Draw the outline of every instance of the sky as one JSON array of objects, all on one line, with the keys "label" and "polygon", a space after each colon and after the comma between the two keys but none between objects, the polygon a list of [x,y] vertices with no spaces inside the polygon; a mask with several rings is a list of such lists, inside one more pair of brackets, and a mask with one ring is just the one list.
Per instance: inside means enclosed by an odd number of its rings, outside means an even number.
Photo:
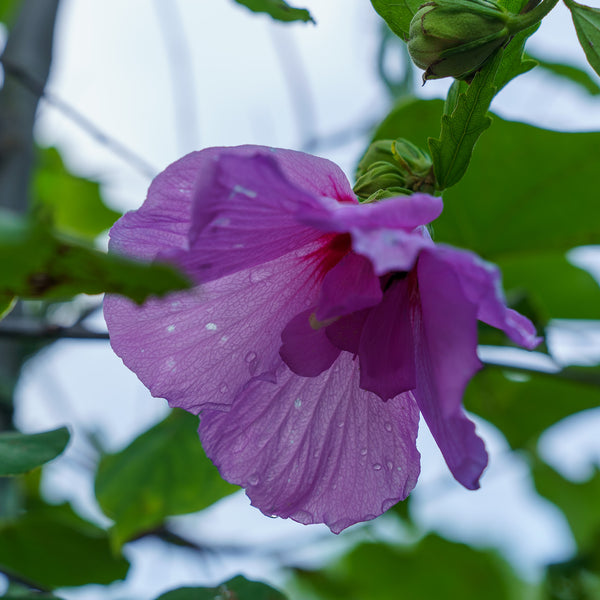
[{"label": "sky", "polygon": [[[66,115],[52,101],[42,103],[36,133],[39,143],[58,146],[68,166],[79,174],[101,180],[105,201],[121,211],[136,208],[143,202],[150,179],[86,129],[72,121],[72,112],[83,114],[96,130],[140,157],[154,174],[187,152],[205,147],[253,143],[304,150],[312,139],[322,140],[312,151],[335,161],[350,175],[367,142],[366,127],[385,116],[391,101],[375,70],[381,23],[368,1],[310,0],[296,3],[310,9],[318,24],[276,24],[263,15],[254,15],[231,0],[102,0],[63,0],[57,22],[53,68],[47,89],[51,97],[70,105]],[[93,432],[110,452],[124,448],[132,438],[166,415],[166,402],[152,398],[104,342],[61,341],[32,361],[19,387],[17,422],[24,431],[38,431],[69,423],[75,433],[69,451],[47,468],[43,488],[53,501],[70,500],[82,514],[106,524],[93,499],[92,468],[95,454],[85,436]],[[523,460],[510,452],[500,433],[480,420],[477,424],[493,456],[478,493],[465,491],[452,480],[428,432],[424,427],[418,443],[423,456],[422,477],[414,493],[413,512],[419,523],[456,539],[499,548],[527,577],[534,578],[545,563],[565,559],[574,546],[564,519],[550,504],[536,497]],[[198,516],[176,518],[173,524],[198,540],[224,544],[237,541],[265,548],[286,563],[315,564],[366,534],[359,526],[336,538],[321,526],[306,527],[287,521],[266,519],[239,493]],[[281,583],[285,574],[270,557],[257,553],[242,561],[239,556],[217,555],[202,562],[183,549],[166,549],[163,543],[147,540],[126,546],[133,568],[129,582],[111,586],[111,597],[152,598],[175,585],[218,582],[239,572]],[[564,130],[600,129],[600,103],[569,84],[558,85],[554,77],[536,70],[508,86],[494,102],[493,108],[500,116]],[[600,457],[598,442],[585,432],[593,431],[575,418],[545,435],[542,446],[553,463],[574,477],[585,478],[593,461]],[[532,40],[530,51],[548,60],[564,60],[587,69],[566,9],[559,5]],[[418,89],[423,97],[443,97],[449,83],[439,80]],[[390,520],[378,519],[369,534],[384,535]],[[94,597],[94,590],[62,593],[66,599]],[[579,259],[597,265],[597,255],[589,252]],[[326,143],[340,134],[347,140],[342,144]],[[91,326],[103,328],[102,316],[96,315]],[[585,416],[597,427],[598,414]]]}]

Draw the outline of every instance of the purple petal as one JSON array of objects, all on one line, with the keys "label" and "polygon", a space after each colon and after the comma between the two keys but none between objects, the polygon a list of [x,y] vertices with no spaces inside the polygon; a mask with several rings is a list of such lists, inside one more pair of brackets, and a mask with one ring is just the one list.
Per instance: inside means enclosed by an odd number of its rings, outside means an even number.
[{"label": "purple petal", "polygon": [[393,281],[385,292],[381,303],[370,310],[362,331],[359,348],[360,368],[360,388],[376,393],[382,400],[387,400],[416,387],[416,381],[413,334],[410,319],[410,291],[409,280],[406,278],[402,280]]},{"label": "purple petal", "polygon": [[496,266],[485,261],[473,253],[438,244],[435,251],[457,274],[465,296],[477,306],[477,318],[485,323],[502,330],[516,343],[530,350],[536,347],[542,340],[536,333],[535,328],[530,320],[511,309],[507,308],[502,287],[500,271]]},{"label": "purple petal", "polygon": [[418,264],[418,276],[420,304],[413,306],[413,318],[415,330],[417,386],[415,396],[420,409],[454,477],[468,489],[478,489],[480,476],[487,463],[487,455],[483,442],[475,433],[475,426],[465,415],[461,403],[465,388],[471,377],[482,367],[476,353],[477,341],[477,307],[465,297],[458,278],[452,269],[433,252],[426,251],[421,254]]},{"label": "purple petal", "polygon": [[363,232],[382,229],[399,229],[410,231],[435,219],[441,214],[443,207],[442,199],[424,194],[414,194],[410,196],[403,196],[385,199],[375,203],[365,204],[322,202],[322,209],[309,211],[301,215],[302,221],[323,231],[348,232],[362,231]]},{"label": "purple petal", "polygon": [[[320,197],[328,193],[342,194],[342,200],[346,199],[339,170],[333,163],[301,153],[278,151],[272,152],[257,146],[251,155],[247,155],[249,148],[244,146],[242,156],[239,149],[225,150],[209,156],[209,165],[204,167],[197,181],[190,232],[190,251],[164,256],[173,259],[202,283],[272,260],[294,250],[299,250],[316,239],[323,237],[323,232],[299,222],[299,215],[320,208]],[[313,176],[311,181],[307,178],[310,171]]]},{"label": "purple petal", "polygon": [[340,349],[335,347],[329,340],[323,327],[317,329],[310,325],[311,315],[315,315],[312,308],[294,317],[286,326],[282,333],[282,345],[280,351],[280,355],[284,361],[293,372],[304,377],[315,377],[330,367],[339,355]]},{"label": "purple petal", "polygon": [[107,295],[104,309],[113,349],[149,389],[154,396],[166,398],[172,406],[179,406],[195,413],[207,406],[228,406],[235,394],[252,376],[272,372],[281,362],[279,352],[281,331],[292,318],[316,303],[318,290],[312,285],[312,273],[298,257],[291,253],[269,263],[209,283],[193,291],[173,294],[164,299],[151,299],[141,307],[123,298]]},{"label": "purple petal", "polygon": [[354,355],[358,355],[360,341],[364,325],[371,309],[365,309],[340,318],[330,325],[326,327],[326,333],[329,340],[338,348],[349,352]]},{"label": "purple petal", "polygon": [[363,257],[352,252],[348,252],[325,276],[321,286],[321,292],[315,316],[318,321],[324,321],[360,310],[374,305],[380,302],[382,295],[379,278],[375,276],[371,263]]},{"label": "purple petal", "polygon": [[432,248],[434,245],[426,229],[421,228],[409,233],[402,230],[381,229],[370,231],[352,231],[352,247],[355,252],[364,256],[370,260],[376,274],[380,276],[394,271],[407,272],[413,268],[421,251],[425,248]]},{"label": "purple petal", "polygon": [[376,395],[358,389],[358,363],[347,353],[342,353],[332,368],[318,377],[310,378],[297,377],[284,367],[278,371],[275,383],[254,379],[236,398],[229,412],[207,411],[201,417],[200,432],[205,450],[227,480],[244,487],[253,504],[266,514],[290,518],[303,523],[326,523],[335,534],[357,522],[374,518],[408,495],[415,484],[419,473],[419,455],[415,445],[418,423],[418,411],[411,395],[407,393],[384,404]]}]

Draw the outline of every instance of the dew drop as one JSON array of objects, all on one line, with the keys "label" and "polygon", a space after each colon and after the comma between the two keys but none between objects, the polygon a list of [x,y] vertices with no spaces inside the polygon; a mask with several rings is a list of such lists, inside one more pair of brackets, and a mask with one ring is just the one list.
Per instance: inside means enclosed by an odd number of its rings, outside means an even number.
[{"label": "dew drop", "polygon": [[380,471],[382,469],[382,465],[378,463],[374,463],[376,464],[373,464],[373,469],[376,471]]},{"label": "dew drop", "polygon": [[363,448],[361,448],[360,452],[361,456],[366,456],[367,452],[367,448],[365,447]]},{"label": "dew drop", "polygon": [[340,421],[337,426],[339,427],[337,428],[343,428],[344,426],[344,422],[342,421]]},{"label": "dew drop", "polygon": [[250,476],[248,481],[250,485],[255,486],[259,483],[259,479],[258,475],[254,474]]},{"label": "dew drop", "polygon": [[229,337],[230,336],[224,335],[220,338],[220,342],[222,343],[226,343],[228,341]]},{"label": "dew drop", "polygon": [[388,469],[388,470],[392,470],[393,468],[393,462],[391,461],[387,461],[386,465]]},{"label": "dew drop", "polygon": [[175,325],[171,324],[166,329],[168,333],[173,332],[175,329]]},{"label": "dew drop", "polygon": [[215,323],[211,322],[210,322],[205,325],[205,329],[209,331],[213,331],[217,330],[217,326]]},{"label": "dew drop", "polygon": [[173,358],[169,358],[168,360],[167,358],[166,364],[167,368],[172,369],[174,368],[176,363],[174,359]]},{"label": "dew drop", "polygon": [[386,422],[384,425],[385,430],[389,432],[393,431],[392,430],[392,424],[390,422]]},{"label": "dew drop", "polygon": [[402,468],[403,467],[400,466],[396,467],[396,469],[399,473],[400,472],[402,471]]},{"label": "dew drop", "polygon": [[256,268],[250,271],[249,278],[251,283],[257,283],[263,281],[271,276],[271,272],[267,269]]},{"label": "dew drop", "polygon": [[251,351],[252,352],[248,352],[245,357],[245,361],[248,363],[250,363],[256,360],[257,356],[255,352]]},{"label": "dew drop", "polygon": [[294,402],[294,404],[295,408],[299,409],[301,407],[302,403],[302,402],[301,398],[296,398]]},{"label": "dew drop", "polygon": [[226,383],[222,383],[219,388],[219,391],[222,393],[226,393],[229,389],[227,384]]}]

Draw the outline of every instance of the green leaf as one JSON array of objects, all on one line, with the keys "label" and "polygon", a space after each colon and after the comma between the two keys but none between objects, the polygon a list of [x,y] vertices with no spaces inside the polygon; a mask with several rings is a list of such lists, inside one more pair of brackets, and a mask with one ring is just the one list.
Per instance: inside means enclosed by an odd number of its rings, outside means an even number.
[{"label": "green leaf", "polygon": [[319,572],[297,572],[298,589],[309,592],[298,596],[316,598],[320,600],[388,600],[392,598],[404,598],[413,600],[462,598],[460,600],[513,600],[518,597],[519,584],[507,565],[495,554],[448,541],[431,534],[419,542],[416,546],[398,547],[381,543],[377,544],[367,543],[359,546],[336,563]]},{"label": "green leaf", "polygon": [[600,511],[598,511],[598,502],[600,498],[600,470],[596,466],[593,475],[589,480],[582,483],[574,482],[566,479],[547,464],[536,458],[532,466],[532,470],[535,486],[539,494],[548,499],[562,510],[568,521],[580,551],[587,551],[595,545],[600,535]]},{"label": "green leaf", "polygon": [[36,208],[50,215],[51,221],[59,232],[78,237],[91,241],[115,222],[122,214],[109,208],[104,204],[100,195],[100,187],[98,183],[73,175],[67,171],[58,152],[54,147],[38,150],[38,162],[33,179],[33,191]]},{"label": "green leaf", "polygon": [[198,418],[177,408],[163,421],[143,434],[122,451],[116,454],[105,456],[100,462],[95,485],[97,499],[103,511],[115,521],[112,533],[114,545],[118,546],[144,532],[157,528],[167,516],[189,513],[203,509],[238,489],[222,480],[216,469],[203,452],[197,433]]},{"label": "green leaf", "polygon": [[150,295],[163,295],[173,290],[191,287],[189,281],[169,265],[158,263],[142,264],[114,254],[107,254],[62,238],[41,222],[22,220],[5,211],[0,216],[0,263],[4,266],[0,272],[0,297],[18,296],[33,299],[58,299],[67,298],[79,293],[96,294],[105,292],[125,295],[140,304]]},{"label": "green leaf", "polygon": [[371,0],[371,3],[379,15],[383,18],[394,33],[404,40],[408,40],[410,23],[414,15],[423,3],[423,0]]},{"label": "green leaf", "polygon": [[61,600],[58,597],[50,593],[34,591],[27,587],[10,581],[8,588],[3,596],[0,597],[3,600]]},{"label": "green leaf", "polygon": [[64,451],[70,437],[67,428],[63,427],[52,431],[29,435],[17,432],[0,432],[0,476],[19,475],[31,470],[55,458]]},{"label": "green leaf", "polygon": [[442,125],[439,139],[431,138],[429,144],[433,160],[438,189],[443,190],[456,184],[467,171],[475,145],[484,131],[489,128],[492,121],[487,111],[494,97],[510,80],[535,66],[535,61],[523,61],[523,48],[527,39],[537,28],[532,27],[514,37],[507,47],[502,49],[476,74],[471,83],[463,86],[464,90],[452,104],[452,113],[442,115]]},{"label": "green leaf", "polygon": [[15,521],[0,525],[0,570],[44,588],[53,589],[59,587],[78,586],[93,583],[106,584],[125,578],[130,564],[120,556],[115,556],[110,547],[108,537],[105,531],[82,519],[75,514],[68,504],[57,506],[44,506],[31,510]]},{"label": "green leaf", "polygon": [[304,9],[291,7],[283,0],[234,0],[239,4],[245,6],[253,12],[262,13],[266,13],[276,20],[284,22],[302,21],[315,23],[308,10]]},{"label": "green leaf", "polygon": [[546,429],[572,414],[598,406],[598,388],[548,374],[520,373],[514,371],[488,366],[481,371],[472,379],[467,388],[464,399],[465,407],[470,411],[482,417],[500,429],[513,449],[531,448]]},{"label": "green leaf", "polygon": [[579,41],[585,53],[587,59],[589,63],[596,72],[600,75],[600,9],[595,8],[579,4],[572,0],[565,0],[565,3],[570,10]]},{"label": "green leaf", "polygon": [[167,592],[155,600],[265,600],[285,600],[286,597],[280,592],[263,583],[250,581],[239,575],[215,588],[195,588],[189,587],[177,589]]},{"label": "green leaf", "polygon": [[559,77],[572,82],[593,96],[600,95],[600,86],[587,72],[572,65],[561,63],[550,62],[529,54],[528,57],[536,62],[542,68]]},{"label": "green leaf", "polygon": [[21,2],[21,0],[3,0],[0,3],[0,22],[10,26],[14,19]]}]

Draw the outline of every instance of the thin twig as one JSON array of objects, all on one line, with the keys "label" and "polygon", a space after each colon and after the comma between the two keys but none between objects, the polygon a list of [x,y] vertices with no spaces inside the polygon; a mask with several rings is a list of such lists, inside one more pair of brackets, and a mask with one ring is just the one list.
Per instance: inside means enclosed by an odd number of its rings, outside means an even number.
[{"label": "thin twig", "polygon": [[52,325],[46,325],[24,319],[18,319],[8,323],[0,323],[0,338],[41,339],[70,339],[93,340],[108,340],[110,335],[106,332],[94,332],[79,324],[69,327],[63,327]]},{"label": "thin twig", "polygon": [[4,67],[5,73],[10,75],[31,93],[42,99],[55,108],[98,142],[110,150],[133,168],[146,177],[151,179],[157,174],[158,170],[134,152],[119,141],[103,132],[78,110],[58,96],[45,90],[43,84],[24,68],[2,57],[0,61]]}]

